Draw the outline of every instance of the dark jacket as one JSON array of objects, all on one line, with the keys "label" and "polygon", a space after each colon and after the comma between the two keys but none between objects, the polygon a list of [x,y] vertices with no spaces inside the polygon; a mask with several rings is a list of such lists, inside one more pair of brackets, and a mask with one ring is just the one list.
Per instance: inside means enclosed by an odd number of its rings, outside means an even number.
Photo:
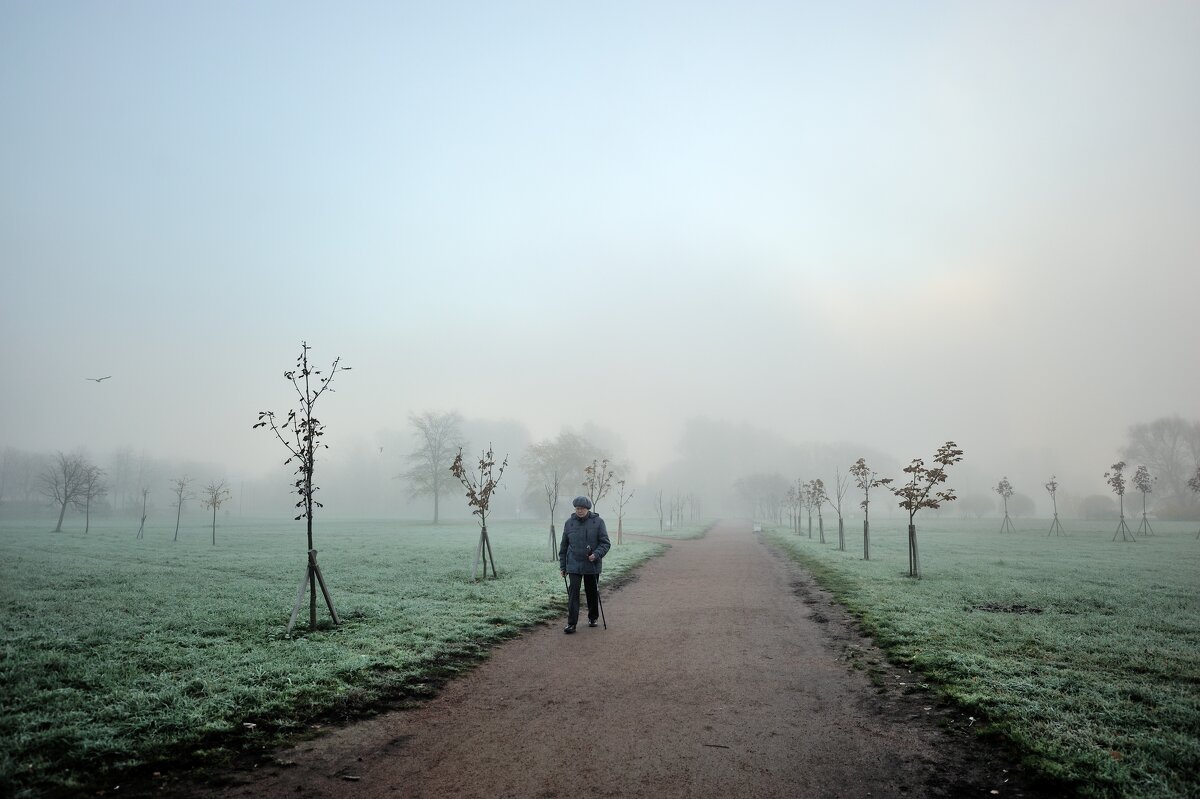
[{"label": "dark jacket", "polygon": [[[604,520],[594,512],[590,512],[582,521],[574,513],[565,521],[559,552],[560,569],[569,573],[588,574],[601,574],[602,559],[611,547]],[[594,562],[588,560],[589,547],[591,554],[595,554],[598,559]]]}]

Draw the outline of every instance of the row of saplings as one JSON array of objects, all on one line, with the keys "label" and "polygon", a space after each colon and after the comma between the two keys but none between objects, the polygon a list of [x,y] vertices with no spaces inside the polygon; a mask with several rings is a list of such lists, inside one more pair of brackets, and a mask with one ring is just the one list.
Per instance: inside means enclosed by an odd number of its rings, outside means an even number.
[{"label": "row of saplings", "polygon": [[[817,512],[820,543],[825,543],[822,508],[826,503],[838,514],[838,549],[846,550],[842,504],[851,476],[862,492],[864,559],[870,560],[869,506],[871,488],[884,487],[901,499],[899,506],[908,512],[908,547],[909,575],[919,578],[921,573],[914,515],[922,508],[935,509],[957,498],[953,488],[938,488],[947,481],[947,467],[961,461],[963,453],[953,441],[948,441],[937,450],[930,467],[921,459],[915,459],[902,471],[909,476],[907,482],[893,486],[892,478],[881,478],[868,466],[863,458],[859,458],[846,475],[836,472],[834,495],[830,495],[821,479],[801,481],[789,488],[783,505],[790,510],[793,529],[800,534],[802,512],[807,512],[807,535],[812,539],[812,513]],[[1154,479],[1144,465],[1138,467],[1133,477],[1133,484],[1143,497],[1142,521],[1137,530],[1133,532],[1126,523],[1123,501],[1127,483],[1124,473],[1127,464],[1123,461],[1113,464],[1103,477],[1120,500],[1120,518],[1113,540],[1136,541],[1136,535],[1153,535],[1147,513],[1147,495],[1151,493]],[[1014,530],[1008,511],[1008,501],[1015,492],[1006,475],[993,490],[1004,500],[1004,516],[1000,532],[1010,532]],[[1053,475],[1044,486],[1052,501],[1054,512],[1048,535],[1064,535],[1057,509],[1057,480]],[[1187,485],[1195,492],[1200,493],[1200,465]]]}]

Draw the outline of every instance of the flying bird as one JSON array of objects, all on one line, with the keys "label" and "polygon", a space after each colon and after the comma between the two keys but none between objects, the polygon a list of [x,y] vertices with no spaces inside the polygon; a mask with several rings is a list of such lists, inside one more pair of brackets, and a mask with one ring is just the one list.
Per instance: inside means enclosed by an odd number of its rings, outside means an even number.
[{"label": "flying bird", "polygon": [[86,380],[93,381],[98,383],[111,377],[111,376],[107,376],[99,378],[85,378]]}]

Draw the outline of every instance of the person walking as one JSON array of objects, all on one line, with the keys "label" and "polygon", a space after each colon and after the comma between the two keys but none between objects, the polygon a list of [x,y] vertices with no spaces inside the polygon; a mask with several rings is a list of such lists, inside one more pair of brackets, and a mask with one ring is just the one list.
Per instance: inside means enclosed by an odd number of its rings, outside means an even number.
[{"label": "person walking", "polygon": [[598,578],[601,572],[602,560],[611,547],[604,520],[598,514],[591,511],[592,503],[586,496],[578,496],[573,500],[574,512],[565,522],[559,550],[560,570],[565,579],[569,574],[568,597],[568,616],[564,634],[575,633],[580,609],[580,583],[584,586],[588,608],[588,627],[596,627],[599,614]]}]

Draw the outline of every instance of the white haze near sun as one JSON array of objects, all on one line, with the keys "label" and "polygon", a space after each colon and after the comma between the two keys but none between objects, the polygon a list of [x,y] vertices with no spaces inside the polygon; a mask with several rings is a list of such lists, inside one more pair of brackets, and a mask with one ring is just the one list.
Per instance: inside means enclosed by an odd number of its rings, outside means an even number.
[{"label": "white haze near sun", "polygon": [[674,3],[24,3],[0,1],[0,375],[0,445],[46,452],[83,446],[99,460],[118,447],[221,466],[234,476],[285,475],[279,444],[251,427],[261,409],[286,410],[294,398],[282,375],[307,339],[316,362],[352,365],[320,407],[332,458],[405,440],[410,412],[458,410],[469,422],[514,422],[536,440],[589,426],[618,442],[638,485],[672,462],[689,419],[745,426],[789,442],[838,442],[906,462],[953,438],[967,452],[962,471],[980,491],[1004,475],[1032,496],[1052,472],[1079,493],[1098,491],[1130,424],[1166,415],[1200,416],[1197,304],[1200,287],[1200,4],[1188,2]]}]

